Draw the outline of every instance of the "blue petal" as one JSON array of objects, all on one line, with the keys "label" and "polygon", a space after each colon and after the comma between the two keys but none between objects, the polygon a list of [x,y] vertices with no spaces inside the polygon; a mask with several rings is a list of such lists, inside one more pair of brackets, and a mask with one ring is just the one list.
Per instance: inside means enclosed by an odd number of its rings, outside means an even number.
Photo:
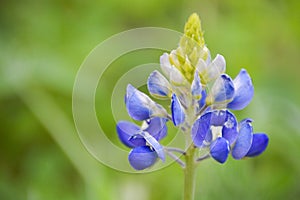
[{"label": "blue petal", "polygon": [[228,105],[227,107],[234,110],[240,110],[244,108],[249,104],[253,97],[254,93],[254,89],[250,75],[249,75],[245,69],[242,69],[238,75],[234,80],[233,83],[234,83],[235,93],[233,99]]},{"label": "blue petal", "polygon": [[264,152],[266,148],[268,145],[269,139],[267,135],[263,133],[256,133],[258,134],[253,134],[253,139],[252,144],[250,149],[246,155],[248,157],[252,157],[257,156]]},{"label": "blue petal", "polygon": [[155,115],[158,116],[166,116],[166,112],[161,106],[157,104],[153,101],[145,94],[141,92],[129,84],[127,87],[127,91],[125,99],[126,107],[129,114],[133,119],[138,120],[143,120],[148,119]]},{"label": "blue petal", "polygon": [[128,157],[130,165],[135,169],[138,170],[142,170],[154,165],[157,159],[157,154],[147,146],[139,146],[141,147],[137,147],[131,150]]},{"label": "blue petal", "polygon": [[245,119],[239,123],[239,134],[235,144],[233,147],[232,151],[232,155],[234,159],[240,159],[244,157],[248,152],[252,144],[253,136],[253,130],[250,119]]},{"label": "blue petal", "polygon": [[205,90],[202,90],[201,94],[201,98],[198,102],[200,110],[204,105],[205,105],[206,101],[207,94]]},{"label": "blue petal", "polygon": [[146,141],[148,145],[149,145],[154,149],[158,156],[162,161],[165,161],[165,157],[164,150],[163,148],[155,138],[147,132],[143,131],[145,132],[141,132],[140,135],[142,135]]},{"label": "blue petal", "polygon": [[232,113],[227,110],[226,113],[226,120],[223,126],[222,131],[222,137],[223,137],[228,141],[230,145],[234,143],[236,140],[238,136],[237,123],[236,117],[235,117],[233,113]]},{"label": "blue petal", "polygon": [[191,91],[193,96],[197,98],[195,99],[197,99],[201,98],[202,90],[202,88],[199,75],[197,70],[195,70],[194,79],[191,86]]},{"label": "blue petal", "polygon": [[221,163],[223,163],[227,160],[228,156],[230,150],[228,141],[225,138],[219,137],[211,144],[210,151],[211,156],[217,161]]},{"label": "blue petal", "polygon": [[210,125],[213,126],[223,126],[226,121],[228,112],[224,110],[213,110],[215,111],[211,111],[206,114],[205,115],[207,119],[208,120],[210,121]]},{"label": "blue petal", "polygon": [[175,126],[177,126],[183,123],[185,119],[185,115],[182,107],[176,95],[174,93],[172,96],[171,108],[172,114],[172,119]]},{"label": "blue petal", "polygon": [[[130,122],[124,121],[119,121],[116,126],[117,130],[118,136],[122,143],[131,148],[138,146],[142,146],[146,144],[146,142],[144,138],[140,136],[138,136],[139,131],[140,133],[140,128],[134,124]],[[134,138],[134,139],[131,138],[135,137]]]},{"label": "blue petal", "polygon": [[167,132],[167,124],[166,126],[167,119],[163,118],[156,117],[151,119],[148,122],[148,127],[143,131],[147,131],[149,133],[158,141],[162,139],[166,136]]},{"label": "blue petal", "polygon": [[171,96],[171,87],[169,83],[165,77],[160,73],[156,70],[152,72],[148,78],[147,84],[148,88],[149,91],[152,96],[159,98],[167,98]]},{"label": "blue petal", "polygon": [[234,86],[232,80],[228,75],[224,74],[222,74],[215,82],[211,90],[211,95],[210,97],[212,102],[210,103],[224,103],[224,102],[232,99],[234,95]]},{"label": "blue petal", "polygon": [[203,145],[203,141],[205,140],[209,140],[209,138],[208,134],[211,134],[210,129],[210,121],[206,119],[210,118],[209,117],[208,115],[210,114],[205,114],[195,121],[192,127],[191,132],[191,136],[193,141],[195,145],[195,146],[200,147]]}]

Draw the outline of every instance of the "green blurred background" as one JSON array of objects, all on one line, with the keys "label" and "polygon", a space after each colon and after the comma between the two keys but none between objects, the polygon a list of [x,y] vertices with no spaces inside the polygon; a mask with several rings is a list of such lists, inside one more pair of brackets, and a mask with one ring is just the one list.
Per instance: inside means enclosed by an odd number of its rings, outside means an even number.
[{"label": "green blurred background", "polygon": [[[263,0],[241,1],[233,0],[225,1],[219,0],[201,1],[157,0],[141,1],[137,0],[119,1],[115,0],[90,2],[65,0],[32,0],[16,1],[1,0],[0,12],[0,129],[1,133],[0,146],[0,199],[26,199],[30,200],[41,199],[110,199],[125,200],[182,199],[183,174],[176,164],[154,173],[137,175],[118,172],[99,163],[87,152],[81,143],[75,130],[72,117],[72,88],[76,73],[84,59],[95,46],[112,35],[128,29],[147,26],[162,27],[182,31],[185,21],[192,12],[196,12],[200,15],[205,33],[206,42],[213,56],[219,53],[225,56],[227,63],[227,72],[234,77],[242,66],[252,75],[256,92],[252,103],[244,110],[237,113],[239,120],[246,116],[253,118],[255,131],[263,131],[269,134],[270,142],[267,151],[258,158],[239,161],[230,159],[225,165],[221,165],[212,160],[204,161],[198,168],[196,199],[300,199],[300,95],[299,91],[300,81],[300,0]],[[113,64],[128,67],[149,62],[158,62],[161,52],[153,51],[143,51],[131,54]],[[115,126],[110,109],[99,111],[103,116],[107,115],[104,122],[106,132],[111,133],[110,138],[115,139]],[[106,95],[112,94],[110,89],[119,74],[108,74]],[[105,98],[98,98],[97,103],[98,108],[106,105]]]}]

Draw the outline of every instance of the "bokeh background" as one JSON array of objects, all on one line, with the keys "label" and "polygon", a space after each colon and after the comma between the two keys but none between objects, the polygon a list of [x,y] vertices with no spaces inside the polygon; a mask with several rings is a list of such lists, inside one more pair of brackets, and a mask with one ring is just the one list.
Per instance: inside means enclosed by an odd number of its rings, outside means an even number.
[{"label": "bokeh background", "polygon": [[[26,199],[30,200],[41,199],[45,200],[60,199],[88,199],[129,200],[182,199],[183,176],[180,167],[174,164],[162,170],[148,174],[128,174],[116,171],[99,163],[85,150],[76,132],[72,117],[72,89],[76,73],[84,59],[95,46],[112,35],[132,28],[149,26],[170,28],[182,32],[185,21],[192,12],[197,12],[201,18],[207,44],[213,56],[219,53],[225,56],[227,63],[227,72],[234,77],[242,67],[246,68],[253,78],[256,93],[252,102],[246,109],[237,113],[239,119],[250,117],[254,119],[254,129],[258,132],[263,131],[269,134],[270,142],[267,151],[260,157],[238,161],[231,159],[222,166],[212,160],[206,160],[198,167],[196,199],[299,199],[300,195],[300,102],[300,65],[300,2],[296,0],[260,0],[244,1],[230,0],[226,1],[216,0],[205,1],[199,0],[159,0],[141,1],[137,0],[119,1],[115,0],[109,1],[32,0],[16,1],[2,0],[0,8],[0,180],[0,199],[9,200]],[[96,107],[105,129],[112,141],[116,141],[115,123],[105,93],[109,98],[114,84],[124,69],[148,62],[157,62],[162,52],[147,50],[129,54],[114,63],[122,71],[107,72],[104,82],[107,87],[97,101]]]}]

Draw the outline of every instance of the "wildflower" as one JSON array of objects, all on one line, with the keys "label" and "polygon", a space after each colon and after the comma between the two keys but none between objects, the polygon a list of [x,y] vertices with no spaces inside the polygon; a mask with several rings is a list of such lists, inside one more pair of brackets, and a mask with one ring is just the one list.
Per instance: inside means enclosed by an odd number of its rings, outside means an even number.
[{"label": "wildflower", "polygon": [[[254,94],[254,89],[251,77],[245,69],[241,69],[238,75],[233,79],[226,73],[226,62],[224,57],[219,54],[213,59],[208,48],[206,47],[199,17],[193,13],[186,24],[184,34],[180,40],[178,48],[169,53],[164,53],[160,58],[160,64],[163,75],[157,69],[149,75],[147,82],[148,90],[151,96],[158,99],[170,101],[170,114],[162,107],[145,94],[128,84],[125,99],[126,107],[129,114],[135,120],[144,121],[144,125],[140,127],[130,122],[121,121],[117,125],[117,131],[120,139],[124,144],[132,149],[129,155],[129,162],[134,169],[140,170],[153,166],[159,157],[164,162],[166,152],[187,170],[187,165],[195,165],[187,160],[194,159],[195,163],[210,157],[220,163],[225,163],[230,153],[235,160],[259,155],[267,148],[269,137],[263,133],[253,133],[252,120],[247,118],[239,122],[230,110],[243,110],[251,101]],[[166,125],[167,121],[172,121],[174,125],[184,132],[187,143],[186,149],[168,148],[163,146],[159,143],[166,135],[167,130]],[[181,153],[185,156],[186,164],[171,152]],[[203,157],[195,158],[197,152],[206,151]]]}]

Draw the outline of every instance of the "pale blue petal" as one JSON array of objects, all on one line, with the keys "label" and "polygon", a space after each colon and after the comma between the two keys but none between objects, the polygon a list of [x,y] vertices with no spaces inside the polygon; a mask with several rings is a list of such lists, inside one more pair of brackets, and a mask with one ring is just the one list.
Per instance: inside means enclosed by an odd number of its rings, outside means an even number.
[{"label": "pale blue petal", "polygon": [[233,81],[235,92],[233,99],[228,105],[227,107],[234,110],[240,110],[244,108],[249,104],[253,97],[254,93],[254,89],[250,75],[249,75],[245,69],[242,69],[238,75]]},{"label": "pale blue petal", "polygon": [[153,165],[154,165],[157,159],[157,154],[155,151],[151,150],[151,148],[147,146],[140,146],[140,147],[133,148],[129,154],[128,159],[130,164],[134,169],[138,170],[142,170],[152,166]]},{"label": "pale blue petal", "polygon": [[253,136],[253,130],[250,119],[245,119],[239,123],[239,134],[234,146],[233,147],[232,151],[232,155],[234,159],[240,159],[246,156],[252,144]]},{"label": "pale blue petal", "polygon": [[185,114],[181,105],[176,95],[174,93],[172,96],[171,108],[172,114],[172,120],[175,126],[177,126],[183,123],[185,119]]},{"label": "pale blue petal", "polygon": [[215,82],[211,90],[210,98],[213,103],[223,103],[232,99],[234,95],[234,86],[232,80],[228,75],[224,74],[222,74]]},{"label": "pale blue petal", "polygon": [[211,144],[210,149],[210,153],[213,158],[220,163],[224,163],[227,160],[228,156],[230,150],[228,141],[225,138],[219,137]]},{"label": "pale blue petal", "polygon": [[[137,134],[140,132],[140,127],[130,122],[124,121],[119,121],[116,126],[117,130],[118,136],[122,143],[131,148],[138,146],[142,146],[146,144],[146,143],[145,139]],[[134,138],[133,140],[131,139]]]},{"label": "pale blue petal", "polygon": [[200,99],[201,98],[202,88],[199,75],[197,70],[195,70],[194,79],[191,85],[191,90],[192,94],[196,99]]},{"label": "pale blue petal", "polygon": [[269,141],[269,139],[267,135],[263,133],[255,133],[257,134],[253,134],[253,139],[252,144],[250,149],[246,155],[248,157],[252,157],[257,156],[264,152],[268,145]]},{"label": "pale blue petal", "polygon": [[163,148],[155,138],[147,132],[144,131],[139,134],[142,135],[146,141],[148,145],[149,145],[154,149],[158,156],[162,161],[165,161],[165,156]]},{"label": "pale blue petal", "polygon": [[145,120],[150,118],[154,116],[167,117],[167,113],[166,113],[165,109],[153,101],[145,94],[141,92],[129,84],[127,87],[127,91],[125,99],[126,107],[129,114],[133,119],[138,120]]},{"label": "pale blue petal", "polygon": [[169,83],[165,77],[159,72],[156,70],[152,72],[148,78],[147,84],[148,88],[149,91],[151,95],[157,98],[163,98],[161,99],[167,98],[171,96],[171,87]]}]

